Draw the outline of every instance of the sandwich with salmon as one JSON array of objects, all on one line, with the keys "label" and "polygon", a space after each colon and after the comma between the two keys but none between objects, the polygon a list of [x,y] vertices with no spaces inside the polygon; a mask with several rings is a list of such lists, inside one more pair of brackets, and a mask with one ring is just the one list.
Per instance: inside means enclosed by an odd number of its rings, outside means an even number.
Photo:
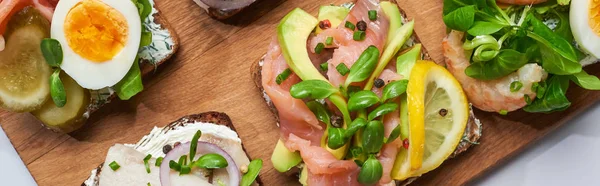
[{"label": "sandwich with salmon", "polygon": [[69,133],[81,127],[93,112],[117,97],[122,100],[128,100],[143,90],[142,76],[150,73],[172,56],[178,48],[177,37],[155,7],[154,0],[30,0],[2,0],[0,6],[0,109],[7,111],[21,113],[30,113],[38,119],[47,127],[55,131]]},{"label": "sandwich with salmon", "polygon": [[115,144],[109,149],[104,163],[92,171],[90,176],[81,186],[109,186],[158,185],[167,186],[172,185],[176,186],[187,185],[227,185],[244,186],[257,185],[261,183],[258,175],[262,167],[262,159],[251,160],[245,151],[230,119],[225,113],[213,112],[204,113],[186,116],[161,128],[154,127],[151,132],[135,144]]},{"label": "sandwich with salmon", "polygon": [[446,160],[463,152],[476,143],[481,135],[481,123],[476,119],[460,84],[445,68],[429,60],[428,54],[413,31],[414,21],[408,20],[394,1],[359,0],[339,5],[327,5],[321,6],[316,17],[298,8],[291,11],[277,25],[277,35],[271,43],[265,56],[252,67],[253,78],[277,120],[281,135],[270,160],[279,172],[299,171],[299,182],[304,185],[403,185],[411,182],[420,176],[437,168]]}]

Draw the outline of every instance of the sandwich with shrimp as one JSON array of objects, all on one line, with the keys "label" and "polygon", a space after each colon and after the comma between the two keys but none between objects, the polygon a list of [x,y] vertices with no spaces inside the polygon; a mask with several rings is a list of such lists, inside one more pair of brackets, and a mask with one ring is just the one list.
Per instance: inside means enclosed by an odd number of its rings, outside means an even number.
[{"label": "sandwich with shrimp", "polygon": [[156,127],[147,135],[135,144],[114,144],[108,151],[105,162],[91,172],[91,176],[81,185],[86,186],[116,186],[149,185],[175,186],[188,185],[218,185],[247,186],[261,184],[258,175],[262,167],[262,159],[251,160],[246,153],[230,119],[226,114],[217,112],[204,113],[186,116],[161,128]]},{"label": "sandwich with shrimp", "polygon": [[461,84],[469,100],[475,107],[487,112],[496,112],[504,115],[519,109],[532,113],[546,113],[562,111],[572,105],[566,95],[571,81],[578,86],[590,90],[600,90],[600,81],[596,76],[588,74],[582,67],[598,62],[600,55],[600,2],[592,0],[500,0],[470,1],[464,0],[452,1],[446,0],[444,4],[443,20],[448,28],[452,30],[443,42],[444,53],[447,68]]},{"label": "sandwich with shrimp", "polygon": [[0,4],[0,109],[12,112],[29,112],[49,128],[56,131],[67,133],[80,128],[91,114],[105,104],[117,97],[122,100],[128,100],[143,90],[142,75],[147,74],[164,62],[177,50],[177,39],[154,5],[155,0],[4,0]]},{"label": "sandwich with shrimp", "polygon": [[477,141],[481,134],[481,123],[475,118],[460,84],[445,68],[431,61],[413,31],[414,21],[407,20],[394,1],[360,0],[339,5],[322,5],[316,17],[298,8],[288,13],[277,26],[277,35],[269,46],[266,54],[251,70],[255,81],[278,122],[281,135],[270,160],[279,172],[299,171],[299,182],[305,185],[365,185],[380,184],[385,185],[408,184],[418,177],[437,168],[446,160],[464,151]]}]

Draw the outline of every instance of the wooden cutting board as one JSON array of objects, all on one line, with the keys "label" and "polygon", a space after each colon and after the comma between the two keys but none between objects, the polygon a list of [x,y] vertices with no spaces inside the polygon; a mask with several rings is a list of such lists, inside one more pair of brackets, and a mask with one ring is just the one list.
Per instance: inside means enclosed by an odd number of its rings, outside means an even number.
[{"label": "wooden cutting board", "polygon": [[[229,113],[251,157],[265,160],[265,168],[260,174],[265,185],[279,185],[298,184],[295,177],[275,172],[269,159],[279,135],[274,119],[251,79],[249,68],[252,63],[263,55],[275,33],[275,26],[283,16],[294,8],[299,7],[315,15],[320,5],[330,3],[339,4],[348,0],[266,0],[254,5],[226,23],[212,20],[196,5],[190,0],[170,1],[157,1],[159,8],[180,37],[181,47],[175,57],[163,66],[150,78],[145,79],[146,90],[132,100],[113,102],[95,113],[84,128],[70,135],[54,133],[44,128],[30,114],[17,114],[0,111],[0,122],[39,185],[78,185],[89,176],[90,171],[103,161],[108,148],[115,143],[134,143],[151,130],[153,126],[163,126],[185,115],[214,110]],[[585,91],[574,87],[568,93],[573,105],[563,113],[547,114],[532,114],[517,112],[505,116],[489,113],[475,112],[485,125],[481,143],[458,157],[445,162],[440,168],[423,176],[415,185],[460,185],[465,184],[515,155],[530,144],[558,127],[600,99],[600,92]],[[399,5],[412,17],[416,19],[416,32],[434,59],[439,63],[443,58],[441,54],[441,41],[445,34],[445,28],[441,20],[442,0],[399,0]],[[596,75],[600,74],[598,65],[586,69]]]}]

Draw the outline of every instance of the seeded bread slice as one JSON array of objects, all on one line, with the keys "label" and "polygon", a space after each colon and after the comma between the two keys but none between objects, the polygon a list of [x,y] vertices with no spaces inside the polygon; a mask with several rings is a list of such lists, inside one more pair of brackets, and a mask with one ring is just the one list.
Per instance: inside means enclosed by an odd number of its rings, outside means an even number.
[{"label": "seeded bread slice", "polygon": [[[179,130],[185,130],[185,126],[199,122],[204,123],[209,123],[213,124],[226,126],[232,130],[237,132],[231,120],[227,114],[218,112],[211,111],[203,113],[185,116],[177,120],[172,122],[166,126],[161,129],[161,134],[165,134],[170,131]],[[100,181],[99,179],[102,172],[102,168],[104,163],[101,163],[96,169],[92,170],[90,176],[81,186],[98,186]],[[148,144],[146,142],[152,138],[144,138],[134,145],[133,148],[136,149]],[[247,158],[251,159],[244,147],[242,142],[242,148],[246,154]],[[259,176],[256,181],[260,186],[262,183]],[[152,137],[158,137],[157,135]]]},{"label": "seeded bread slice", "polygon": [[[482,131],[482,125],[480,121],[475,116],[471,107],[470,108],[470,113],[468,122],[462,139],[453,153],[449,158],[452,158],[465,151],[470,147],[478,143],[479,138],[481,137]],[[253,64],[250,69],[251,75],[255,84],[261,93],[267,105],[278,122],[279,120],[278,112],[274,105],[272,101],[266,93],[262,84],[262,75],[261,73],[264,62],[265,55],[263,57]],[[413,33],[406,45],[411,46],[417,43],[420,43],[420,41],[417,33]],[[427,51],[425,45],[422,48],[422,59],[427,60],[431,60],[431,58]],[[398,182],[397,185],[408,185],[418,177],[414,177],[404,181]],[[401,14],[404,18],[403,21],[404,23],[408,22],[407,17],[404,11],[400,7]]]}]

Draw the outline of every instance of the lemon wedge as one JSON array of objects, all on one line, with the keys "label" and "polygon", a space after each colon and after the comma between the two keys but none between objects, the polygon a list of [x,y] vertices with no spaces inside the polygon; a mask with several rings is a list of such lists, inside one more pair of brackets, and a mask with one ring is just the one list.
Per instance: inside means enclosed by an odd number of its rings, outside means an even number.
[{"label": "lemon wedge", "polygon": [[408,149],[401,148],[399,152],[394,166],[392,170],[392,178],[399,180],[404,180],[410,177],[419,176],[432,170],[440,166],[453,152],[461,139],[468,121],[469,112],[467,99],[458,81],[443,67],[437,65],[430,61],[418,61],[414,66],[410,74],[406,100],[408,113]]}]

